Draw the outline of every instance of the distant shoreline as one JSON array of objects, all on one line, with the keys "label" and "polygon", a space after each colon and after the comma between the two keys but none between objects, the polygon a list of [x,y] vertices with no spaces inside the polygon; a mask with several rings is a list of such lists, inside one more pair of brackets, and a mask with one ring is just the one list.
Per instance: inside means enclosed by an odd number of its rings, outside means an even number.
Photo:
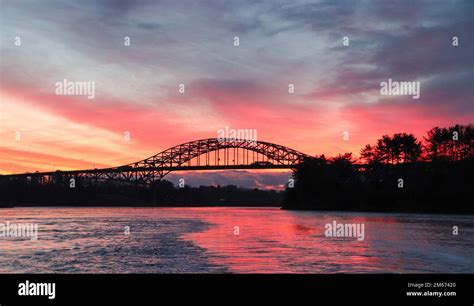
[{"label": "distant shoreline", "polygon": [[18,204],[13,206],[1,206],[0,204],[0,209],[17,208],[36,208],[41,207],[64,208],[85,208],[90,207],[107,208],[111,207],[124,208],[185,208],[208,207],[226,207],[233,208],[237,207],[242,208],[282,208],[281,205],[245,205],[192,205],[150,205],[145,204],[129,205],[119,205],[115,204],[107,205],[47,205],[25,204]]},{"label": "distant shoreline", "polygon": [[302,208],[295,209],[286,207],[279,205],[260,205],[256,206],[244,205],[165,205],[161,206],[157,205],[45,205],[23,204],[15,206],[0,206],[0,209],[17,208],[278,208],[285,211],[304,212],[336,212],[359,213],[381,213],[398,214],[396,213],[411,214],[454,215],[474,215],[474,212],[470,211],[431,211],[409,210],[365,210],[343,209],[335,210],[337,209],[324,209]]},{"label": "distant shoreline", "polygon": [[474,211],[432,211],[410,210],[364,210],[342,209],[337,210],[333,209],[329,209],[297,208],[299,209],[292,208],[288,208],[282,207],[281,210],[292,211],[307,211],[330,212],[341,212],[364,213],[393,213],[416,214],[427,214],[440,215],[444,214],[455,215],[474,215]]}]

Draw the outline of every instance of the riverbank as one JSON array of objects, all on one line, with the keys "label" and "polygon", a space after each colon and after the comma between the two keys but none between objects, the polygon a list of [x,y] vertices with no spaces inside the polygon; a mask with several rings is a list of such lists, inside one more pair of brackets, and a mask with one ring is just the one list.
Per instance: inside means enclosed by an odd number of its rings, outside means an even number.
[{"label": "riverbank", "polygon": [[282,206],[281,210],[293,211],[324,212],[337,212],[360,213],[395,213],[418,214],[423,214],[446,215],[474,215],[474,210],[466,209],[458,210],[454,209],[448,210],[434,210],[396,209],[389,210],[387,209],[356,209],[352,208],[342,209],[333,209],[329,208],[325,209],[316,209],[312,207],[301,207],[297,208],[287,207]]},{"label": "riverbank", "polygon": [[343,211],[441,213],[474,214],[474,206],[471,201],[474,197],[474,166],[472,160],[453,162],[428,163],[424,162],[391,165],[368,165],[361,167],[346,161],[328,162],[321,160],[303,162],[295,173],[295,187],[286,189],[283,208],[289,210]]},{"label": "riverbank", "polygon": [[233,185],[225,186],[211,186],[189,187],[180,188],[167,181],[162,181],[150,186],[100,182],[92,184],[85,182],[77,181],[75,187],[71,188],[67,185],[54,184],[44,185],[29,181],[13,181],[0,185],[0,200],[11,205],[21,207],[53,206],[62,207],[68,206],[97,207],[218,207],[226,206],[237,207],[242,205],[254,207],[280,207],[283,197],[283,191],[239,188]]}]

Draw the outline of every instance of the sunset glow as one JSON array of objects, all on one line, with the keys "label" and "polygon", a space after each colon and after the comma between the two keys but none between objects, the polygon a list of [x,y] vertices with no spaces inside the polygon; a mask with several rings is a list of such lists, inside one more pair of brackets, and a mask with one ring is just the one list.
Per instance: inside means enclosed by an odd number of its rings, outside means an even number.
[{"label": "sunset glow", "polygon": [[[474,117],[472,43],[465,43],[473,28],[470,9],[441,2],[425,6],[420,1],[402,14],[391,4],[381,2],[358,6],[354,11],[336,2],[319,6],[298,1],[284,6],[271,2],[259,3],[251,7],[222,2],[197,5],[192,1],[139,5],[89,1],[79,9],[74,3],[35,5],[13,1],[2,4],[0,115],[0,174],[109,167],[138,161],[175,145],[192,140],[217,137],[217,130],[225,127],[257,129],[259,140],[283,145],[311,155],[334,155],[351,151],[356,158],[361,148],[382,135],[408,131],[421,139],[431,127],[470,123]],[[404,96],[381,96],[379,83],[391,78],[395,80],[420,81],[421,93],[419,100]],[[95,98],[55,95],[55,83],[64,80],[95,82]],[[452,36],[459,37],[459,46],[452,47]],[[288,84],[295,84],[295,93],[288,93]],[[341,39],[350,37],[350,46],[344,46]],[[185,84],[185,93],[178,92],[179,84]],[[124,46],[124,37],[130,37],[130,46]],[[234,46],[234,36],[239,36],[239,46]],[[342,139],[343,132],[349,132],[349,140]],[[282,184],[269,185],[256,182],[256,186],[265,187]],[[21,37],[21,45],[14,45],[17,37]],[[131,140],[123,139],[128,131]]]}]

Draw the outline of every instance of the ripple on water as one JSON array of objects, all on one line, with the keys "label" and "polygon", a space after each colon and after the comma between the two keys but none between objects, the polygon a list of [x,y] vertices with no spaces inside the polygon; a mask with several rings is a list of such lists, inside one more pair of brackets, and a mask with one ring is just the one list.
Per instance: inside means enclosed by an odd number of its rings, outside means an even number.
[{"label": "ripple on water", "polygon": [[[450,273],[474,273],[474,267],[472,257],[474,225],[471,216],[450,216],[428,215],[340,213],[334,212],[292,212],[275,209],[216,208],[32,208],[8,209],[2,217],[12,222],[20,221],[39,224],[39,241],[31,241],[20,238],[0,239],[0,272],[7,273],[223,273],[227,272],[258,273],[292,272],[297,273]],[[365,223],[365,241],[343,238],[328,238],[324,236],[324,224],[334,221],[350,223]],[[462,225],[463,231],[459,236],[453,237],[450,230],[453,223]],[[241,233],[234,236],[234,228],[238,224]],[[124,235],[125,226],[130,227],[131,235]]]}]

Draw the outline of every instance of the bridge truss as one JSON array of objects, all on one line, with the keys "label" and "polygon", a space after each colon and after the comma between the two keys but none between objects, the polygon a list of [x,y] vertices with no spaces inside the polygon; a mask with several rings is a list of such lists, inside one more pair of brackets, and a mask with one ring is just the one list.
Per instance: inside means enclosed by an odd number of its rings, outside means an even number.
[{"label": "bridge truss", "polygon": [[293,169],[300,163],[311,156],[283,146],[263,141],[249,141],[237,139],[228,139],[210,138],[185,143],[175,146],[143,160],[133,163],[117,167],[97,169],[29,173],[0,176],[0,179],[24,179],[33,180],[43,184],[55,182],[68,182],[71,178],[93,180],[107,180],[131,182],[145,184],[149,184],[155,181],[163,179],[167,174],[174,171],[209,170],[242,169]]}]

